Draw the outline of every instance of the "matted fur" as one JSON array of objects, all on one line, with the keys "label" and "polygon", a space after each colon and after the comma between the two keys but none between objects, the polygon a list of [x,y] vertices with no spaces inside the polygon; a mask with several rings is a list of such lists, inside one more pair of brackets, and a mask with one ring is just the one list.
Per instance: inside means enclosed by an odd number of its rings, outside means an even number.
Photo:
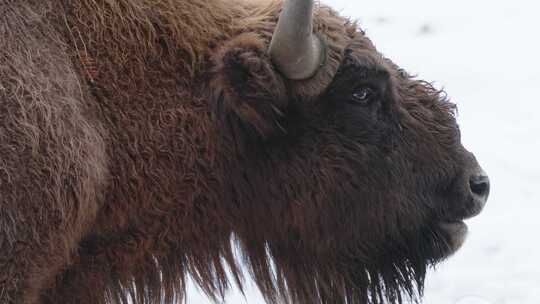
[{"label": "matted fur", "polygon": [[[452,245],[436,225],[436,220],[446,215],[451,201],[462,195],[454,186],[472,160],[460,144],[452,104],[428,83],[415,80],[379,54],[357,25],[324,6],[316,7],[315,30],[327,47],[327,63],[312,79],[292,82],[283,78],[274,68],[266,51],[281,8],[280,2],[201,0],[27,0],[0,2],[0,224],[0,303],[151,304],[183,301],[188,273],[209,296],[219,301],[233,282],[241,287],[245,279],[239,265],[244,264],[269,303],[401,303],[404,297],[420,296],[426,268],[444,257]],[[359,77],[358,66],[373,66],[389,84],[383,96],[389,102],[371,114],[342,101]],[[235,256],[235,245],[242,256]]]}]

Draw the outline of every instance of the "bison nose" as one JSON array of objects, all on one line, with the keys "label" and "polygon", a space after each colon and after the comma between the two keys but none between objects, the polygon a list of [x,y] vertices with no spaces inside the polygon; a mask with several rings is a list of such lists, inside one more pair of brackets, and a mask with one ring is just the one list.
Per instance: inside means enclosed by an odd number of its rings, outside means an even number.
[{"label": "bison nose", "polygon": [[482,171],[481,173],[472,175],[470,178],[469,183],[471,192],[476,203],[483,207],[487,201],[489,195],[490,189],[490,184],[489,177]]}]

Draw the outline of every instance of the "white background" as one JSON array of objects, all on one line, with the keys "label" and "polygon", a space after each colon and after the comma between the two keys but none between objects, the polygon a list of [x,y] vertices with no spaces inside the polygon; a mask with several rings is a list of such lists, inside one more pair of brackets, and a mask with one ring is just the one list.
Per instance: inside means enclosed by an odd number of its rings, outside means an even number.
[{"label": "white background", "polygon": [[[540,304],[540,100],[538,92],[540,88],[540,2],[531,0],[492,1],[458,0],[447,1],[427,0],[364,1],[358,0],[322,0],[327,4],[337,9],[344,15],[357,19],[381,52],[408,71],[445,89],[459,108],[459,119],[465,146],[474,153],[490,176],[492,184],[491,196],[485,211],[478,217],[469,221],[470,233],[465,246],[453,257],[428,274],[424,304]],[[233,290],[227,299],[227,304],[264,304],[255,288],[250,288],[244,298]],[[190,286],[187,302],[191,304],[204,304],[211,303],[194,288]]]}]

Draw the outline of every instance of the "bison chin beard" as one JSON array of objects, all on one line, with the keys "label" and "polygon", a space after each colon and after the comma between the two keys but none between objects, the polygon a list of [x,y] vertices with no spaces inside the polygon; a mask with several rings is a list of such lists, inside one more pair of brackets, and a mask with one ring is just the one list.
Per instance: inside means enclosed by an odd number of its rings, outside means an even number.
[{"label": "bison chin beard", "polygon": [[[288,245],[268,243],[264,262],[259,255],[244,256],[250,271],[268,303],[273,303],[376,304],[382,303],[399,304],[409,300],[417,303],[423,293],[424,279],[428,268],[443,260],[458,249],[451,236],[436,223],[425,227],[415,233],[399,236],[399,240],[388,238],[377,248],[350,248],[341,252],[337,250],[331,253],[313,252],[296,244],[293,250]],[[272,263],[273,274],[264,273],[263,264]],[[369,256],[363,254],[370,251]]]},{"label": "bison chin beard", "polygon": [[406,300],[417,301],[422,297],[425,277],[427,269],[442,261],[457,251],[462,244],[464,238],[458,236],[459,234],[444,228],[439,224],[425,225],[420,231],[400,236],[396,239],[389,238],[380,248],[374,250],[375,254],[365,259],[351,259],[351,263],[355,268],[349,275],[357,288],[364,285],[365,300],[356,300],[348,295],[344,296],[345,303],[402,303]]}]

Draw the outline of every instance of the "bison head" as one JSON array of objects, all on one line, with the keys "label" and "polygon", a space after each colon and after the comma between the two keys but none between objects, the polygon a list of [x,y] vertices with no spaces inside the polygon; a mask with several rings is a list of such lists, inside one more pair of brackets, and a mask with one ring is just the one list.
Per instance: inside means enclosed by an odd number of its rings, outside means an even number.
[{"label": "bison head", "polygon": [[297,303],[360,303],[401,302],[403,295],[414,296],[421,293],[426,268],[455,252],[463,242],[467,229],[463,220],[480,213],[488,197],[489,181],[472,154],[461,145],[459,128],[455,118],[455,105],[449,102],[445,93],[411,76],[377,51],[372,43],[356,25],[323,6],[313,11],[313,1],[285,1],[279,20],[278,8],[269,8],[263,17],[255,18],[250,31],[243,31],[220,45],[213,56],[213,67],[209,83],[212,111],[221,140],[220,148],[226,160],[222,168],[224,213],[230,216],[230,228],[240,242],[245,259],[258,285],[269,301],[284,299]]}]

